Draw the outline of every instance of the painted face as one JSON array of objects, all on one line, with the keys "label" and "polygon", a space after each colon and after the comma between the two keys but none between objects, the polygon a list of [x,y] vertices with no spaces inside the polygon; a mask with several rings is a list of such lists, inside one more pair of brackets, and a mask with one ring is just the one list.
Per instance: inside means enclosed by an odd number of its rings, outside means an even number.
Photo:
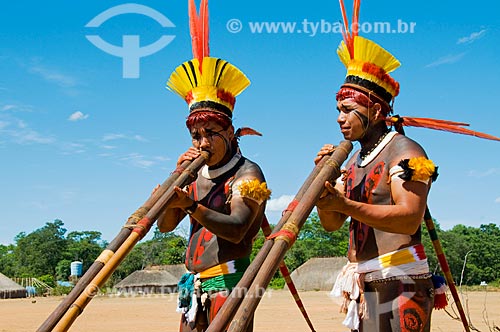
[{"label": "painted face", "polygon": [[228,161],[231,157],[230,144],[234,136],[234,130],[231,125],[226,131],[218,124],[212,120],[207,122],[200,122],[193,125],[190,131],[192,139],[192,143],[195,148],[207,151],[210,153],[210,157],[206,164],[209,166],[215,166],[222,165]]},{"label": "painted face", "polygon": [[337,102],[337,109],[339,113],[337,120],[340,126],[341,132],[346,140],[356,141],[364,137],[366,131],[370,125],[370,121],[368,108],[359,104],[352,99],[345,99]]}]

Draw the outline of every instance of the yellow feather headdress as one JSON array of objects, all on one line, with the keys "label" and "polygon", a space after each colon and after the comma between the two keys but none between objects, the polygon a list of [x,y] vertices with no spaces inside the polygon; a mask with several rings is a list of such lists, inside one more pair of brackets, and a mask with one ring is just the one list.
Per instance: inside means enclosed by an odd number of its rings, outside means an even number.
[{"label": "yellow feather headdress", "polygon": [[200,14],[196,14],[196,7],[193,0],[188,0],[190,24],[190,30],[192,41],[194,59],[185,62],[176,68],[170,77],[167,83],[167,87],[172,91],[176,93],[186,101],[191,112],[200,109],[216,110],[225,114],[231,118],[235,102],[235,97],[248,87],[250,83],[249,79],[236,67],[225,60],[209,57],[208,34],[208,0],[202,0],[200,7]]},{"label": "yellow feather headdress", "polygon": [[347,70],[344,86],[356,88],[364,92],[373,94],[388,104],[399,94],[399,83],[388,74],[400,66],[400,62],[391,54],[379,45],[372,41],[358,35],[359,29],[359,14],[360,0],[355,0],[354,4],[353,17],[350,31],[343,0],[340,0],[341,9],[343,17],[344,23],[343,35],[344,39],[340,44],[337,50],[337,54]]}]

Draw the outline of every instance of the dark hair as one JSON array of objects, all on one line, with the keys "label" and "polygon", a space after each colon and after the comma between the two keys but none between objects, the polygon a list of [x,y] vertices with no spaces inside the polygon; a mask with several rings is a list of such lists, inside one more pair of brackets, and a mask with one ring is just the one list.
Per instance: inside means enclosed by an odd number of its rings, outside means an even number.
[{"label": "dark hair", "polygon": [[186,125],[188,129],[191,129],[194,124],[200,122],[206,122],[213,121],[219,125],[226,131],[232,123],[231,119],[227,116],[221,113],[209,111],[206,111],[197,111],[191,112],[186,121]]}]

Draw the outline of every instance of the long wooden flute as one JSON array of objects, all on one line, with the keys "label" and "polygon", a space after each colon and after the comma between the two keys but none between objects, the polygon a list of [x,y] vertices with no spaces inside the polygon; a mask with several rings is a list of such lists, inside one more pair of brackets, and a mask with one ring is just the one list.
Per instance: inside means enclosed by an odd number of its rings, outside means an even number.
[{"label": "long wooden flute", "polygon": [[264,292],[288,249],[292,246],[295,239],[319,198],[324,189],[325,182],[334,180],[340,176],[340,167],[347,158],[352,148],[352,143],[348,141],[342,141],[336,148],[332,155],[328,158],[318,175],[312,182],[282,228],[279,235],[275,238],[272,247],[245,295],[228,328],[227,332],[238,332],[245,331],[264,293]]},{"label": "long wooden flute", "polygon": [[[223,305],[212,322],[210,324],[206,332],[217,332],[222,331],[228,326],[239,307],[241,307],[241,301],[246,296],[251,285],[264,262],[267,258],[269,253],[273,247],[275,240],[266,240],[264,244],[248,268],[240,281],[230,294],[228,298]],[[278,223],[273,230],[273,235],[279,233],[284,225],[289,221],[298,206],[303,204],[304,195],[308,192],[311,186],[316,180],[319,174],[321,174],[325,165],[332,165],[331,161],[332,157],[324,156],[310,174],[297,193],[294,199],[287,209]],[[345,159],[352,149],[352,144],[347,141],[342,141],[337,149],[345,154]],[[324,189],[324,180],[321,185]],[[312,211],[314,203],[310,207]]]},{"label": "long wooden flute", "polygon": [[[39,332],[48,332],[53,331],[54,327],[58,324],[72,306],[74,307],[77,299],[81,297],[83,292],[89,288],[89,285],[95,285],[95,278],[103,269],[118,252],[121,248],[121,255],[126,255],[120,258],[118,264],[122,261],[132,248],[147,232],[173,194],[173,186],[184,186],[195,180],[199,169],[204,165],[209,156],[207,152],[202,151],[202,154],[196,159],[192,161],[184,161],[160,186],[146,201],[144,204],[131,215],[119,233],[107,247],[99,256],[78,282],[73,289],[55,309],[36,331]],[[143,231],[134,232],[139,235],[136,242],[130,248],[131,242],[130,237],[136,228]],[[105,280],[108,278],[118,265],[111,270],[107,270]],[[145,227],[143,219],[147,217],[149,221]],[[126,241],[128,241],[126,253],[123,246]]]}]

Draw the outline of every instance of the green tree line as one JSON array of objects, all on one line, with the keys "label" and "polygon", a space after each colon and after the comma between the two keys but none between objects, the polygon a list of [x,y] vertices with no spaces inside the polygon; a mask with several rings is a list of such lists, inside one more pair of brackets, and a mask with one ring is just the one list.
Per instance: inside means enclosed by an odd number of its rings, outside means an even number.
[{"label": "green tree line", "polygon": [[[77,260],[83,262],[83,271],[86,271],[108,244],[101,237],[101,233],[96,231],[79,231],[67,232],[61,219],[52,222],[48,222],[42,227],[28,234],[24,232],[18,234],[14,239],[15,243],[8,245],[0,245],[0,272],[10,277],[36,277],[52,286],[56,286],[56,280],[68,280],[70,273],[70,262]],[[492,223],[478,227],[458,225],[449,230],[442,230],[436,221],[436,230],[456,284],[476,285],[483,281],[490,283],[500,283],[500,228]],[[322,257],[345,256],[348,248],[348,222],[336,232],[327,232],[322,228],[317,213],[312,213],[302,228],[297,240],[285,257],[285,263],[291,272],[312,257]],[[170,233],[161,233],[156,229],[151,240],[138,243],[115,272],[108,282],[109,286],[121,280],[134,271],[139,270],[151,265],[183,264],[187,241],[185,237]],[[440,272],[439,263],[424,224],[422,230],[422,238],[432,272]],[[255,241],[252,258],[257,254],[266,239],[260,232]],[[279,288],[285,283],[277,271],[271,285]]]},{"label": "green tree line", "polygon": [[[21,278],[34,277],[53,287],[57,286],[56,281],[67,281],[70,276],[70,264],[74,261],[81,261],[83,266],[83,273],[87,270],[107,245],[107,241],[102,240],[100,231],[76,231],[67,233],[63,221],[57,219],[52,222],[48,222],[42,227],[28,234],[21,232],[14,239],[15,243],[8,245],[0,245],[0,272],[7,276]],[[147,266],[152,265],[176,264],[184,262],[184,252],[188,241],[183,237],[170,233],[162,234],[156,230],[151,240],[142,242],[135,246],[131,252],[117,269],[108,282],[111,286],[136,270],[140,270]]]}]

